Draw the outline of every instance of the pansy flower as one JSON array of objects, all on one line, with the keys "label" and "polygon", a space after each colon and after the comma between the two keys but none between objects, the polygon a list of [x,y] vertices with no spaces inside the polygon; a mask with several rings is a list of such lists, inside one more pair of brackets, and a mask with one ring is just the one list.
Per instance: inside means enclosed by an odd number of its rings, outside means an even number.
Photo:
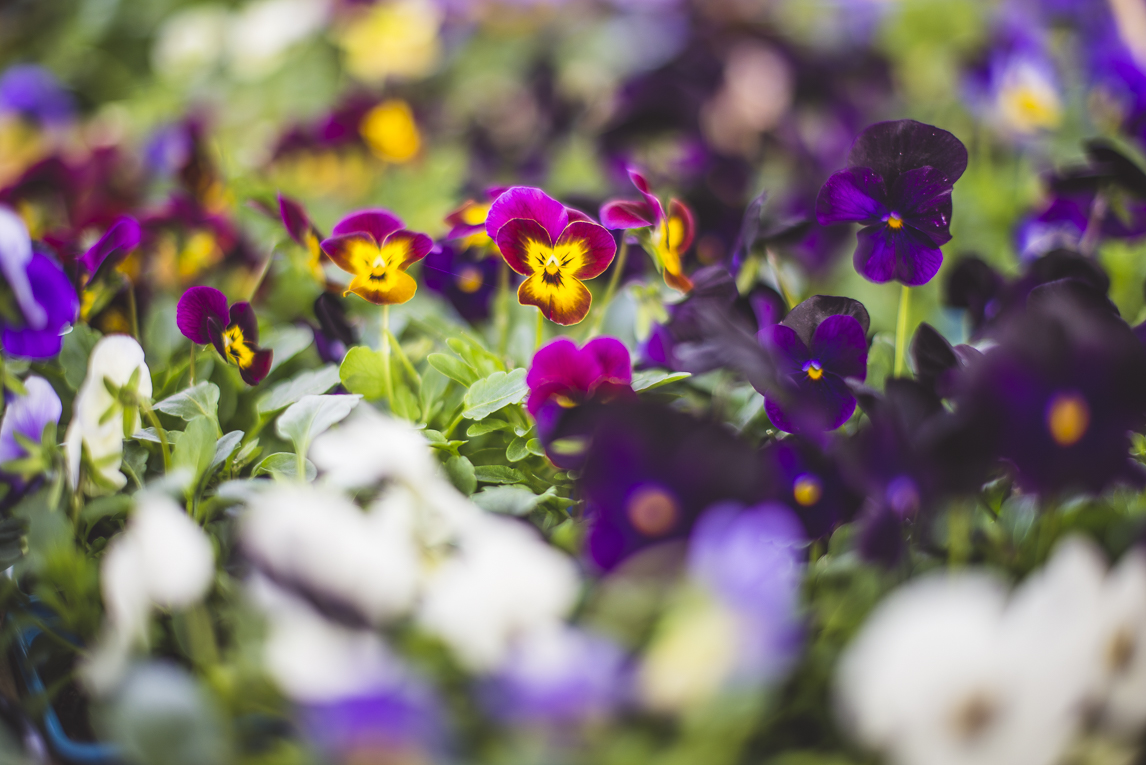
[{"label": "pansy flower", "polygon": [[296,201],[279,194],[278,198],[280,214],[283,224],[291,238],[298,244],[304,248],[308,255],[308,267],[318,280],[322,280],[322,262],[323,252],[321,244],[324,237],[311,221],[302,205]]},{"label": "pansy flower", "polygon": [[62,331],[77,318],[79,306],[76,291],[58,263],[48,255],[34,248],[27,229],[19,216],[6,207],[0,206],[0,331],[0,341],[5,351],[13,355],[31,358],[49,358],[58,354],[62,346]]},{"label": "pansy flower", "polygon": [[74,104],[70,95],[50,71],[37,65],[26,64],[9,67],[0,78],[0,114],[15,113],[29,120],[45,125],[57,125],[68,121],[73,114]]},{"label": "pansy flower", "polygon": [[345,310],[339,298],[332,293],[324,292],[314,301],[313,310],[319,326],[313,329],[316,349],[323,362],[340,364],[350,347],[358,344],[358,334],[347,318]]},{"label": "pansy flower", "polygon": [[637,170],[630,168],[627,173],[642,196],[642,201],[615,200],[604,203],[600,211],[601,222],[606,228],[616,230],[639,230],[642,244],[653,258],[663,273],[666,284],[682,292],[689,292],[694,284],[683,272],[682,256],[691,245],[695,234],[695,226],[693,214],[686,204],[676,198],[670,201],[667,215],[659,199],[650,192],[647,181]]},{"label": "pansy flower", "polygon": [[493,244],[491,236],[486,232],[486,221],[493,202],[507,189],[504,187],[492,187],[486,190],[487,201],[468,200],[446,216],[445,221],[451,227],[445,238],[450,241],[461,239],[463,248],[489,247]]},{"label": "pansy flower", "polygon": [[322,250],[343,270],[354,276],[343,295],[353,293],[375,304],[384,305],[405,303],[413,297],[417,288],[415,280],[405,272],[408,267],[426,256],[432,250],[433,242],[427,235],[406,230],[398,217],[382,208],[354,213],[341,220],[333,229],[332,236],[321,243]]},{"label": "pansy flower", "polygon": [[272,359],[272,350],[258,347],[258,325],[253,309],[248,302],[236,303],[228,309],[226,297],[218,290],[204,285],[187,289],[177,305],[177,324],[182,334],[197,344],[212,344],[226,361],[237,366],[244,381],[250,385],[257,385],[269,372]]},{"label": "pansy flower", "polygon": [[89,282],[95,280],[98,275],[113,268],[123,261],[131,251],[140,244],[142,233],[141,228],[137,220],[129,216],[121,216],[112,223],[102,237],[90,248],[85,252],[80,261],[91,276]]},{"label": "pansy flower", "polygon": [[[422,278],[426,287],[446,298],[464,319],[472,323],[487,319],[490,313],[490,303],[497,285],[498,259],[486,257],[484,251],[475,247],[460,249],[447,242],[436,246],[423,261]],[[488,240],[482,228],[482,236]]]},{"label": "pansy flower", "polygon": [[952,212],[951,193],[953,185],[967,168],[967,152],[963,144],[949,132],[911,120],[876,123],[861,133],[851,148],[847,168],[832,175],[819,192],[816,205],[817,220],[823,225],[851,221],[863,223],[853,261],[858,272],[877,284],[895,279],[908,286],[925,285],[938,271],[943,259],[940,247],[951,239],[949,229]]},{"label": "pansy flower", "polygon": [[789,383],[787,400],[782,406],[771,391],[762,391],[766,397],[766,411],[773,424],[782,431],[834,430],[849,419],[856,407],[856,400],[845,380],[849,378],[862,381],[866,378],[868,314],[861,304],[847,298],[815,296],[795,307],[781,323],[766,328],[760,332],[761,342],[771,353],[782,380]]},{"label": "pansy flower", "polygon": [[571,325],[582,321],[591,307],[592,295],[582,281],[604,273],[616,254],[616,243],[607,230],[581,213],[570,210],[537,188],[514,187],[502,194],[492,206],[486,220],[486,231],[495,242],[510,267],[526,278],[518,288],[519,303],[537,306],[545,317],[558,324]]}]

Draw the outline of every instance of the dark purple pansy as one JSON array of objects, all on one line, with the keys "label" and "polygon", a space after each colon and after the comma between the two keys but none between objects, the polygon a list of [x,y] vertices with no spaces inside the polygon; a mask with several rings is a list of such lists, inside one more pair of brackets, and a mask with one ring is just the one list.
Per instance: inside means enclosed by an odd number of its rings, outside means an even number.
[{"label": "dark purple pansy", "polygon": [[918,382],[941,398],[948,398],[957,388],[960,375],[968,366],[976,362],[982,356],[981,352],[971,346],[962,344],[953,347],[937,330],[925,322],[918,326],[910,347],[910,353],[913,363],[915,378]]},{"label": "dark purple pansy", "polygon": [[76,291],[59,264],[51,257],[33,246],[22,220],[8,208],[0,206],[0,274],[3,278],[0,296],[7,304],[0,308],[0,340],[5,351],[15,356],[40,359],[55,356],[62,347],[62,331],[76,319],[80,307]]},{"label": "dark purple pansy", "polygon": [[117,266],[141,242],[141,227],[135,218],[128,216],[121,216],[112,223],[102,237],[81,257],[80,261],[91,276],[89,281],[94,281],[97,276]]},{"label": "dark purple pansy", "polygon": [[576,408],[560,425],[590,434],[590,445],[579,483],[590,525],[585,548],[590,559],[602,569],[611,569],[633,554],[649,546],[686,537],[703,510],[724,500],[751,506],[765,499],[768,481],[752,448],[722,427],[656,404],[640,402],[614,402],[602,405],[590,404]]},{"label": "dark purple pansy", "polygon": [[834,430],[849,419],[856,407],[855,398],[845,380],[849,378],[861,382],[866,378],[867,356],[867,312],[858,301],[824,296],[815,296],[797,306],[779,324],[760,330],[760,342],[771,354],[781,379],[787,383],[787,401],[782,405],[773,391],[764,390],[767,415],[778,429],[789,432]]},{"label": "dark purple pansy", "polygon": [[[427,288],[445,297],[467,322],[476,323],[489,317],[491,300],[496,289],[498,268],[500,261],[497,257],[488,257],[486,249],[476,246],[460,249],[449,243],[442,243],[435,246],[422,262],[422,280]],[[484,233],[484,217],[481,226],[477,230]]]},{"label": "dark purple pansy", "polygon": [[187,289],[177,305],[177,324],[182,334],[197,344],[212,343],[223,359],[239,368],[242,379],[249,385],[257,385],[269,372],[272,360],[272,350],[258,348],[258,325],[253,309],[248,302],[237,303],[229,308],[225,296],[219,291],[211,287],[198,286]]},{"label": "dark purple pansy", "polygon": [[357,333],[347,318],[345,309],[341,301],[336,295],[324,292],[315,301],[313,308],[319,327],[314,329],[315,345],[320,357],[324,362],[340,364],[349,348],[359,343]]},{"label": "dark purple pansy", "polygon": [[908,286],[924,285],[936,274],[943,260],[940,246],[950,240],[951,188],[967,167],[967,151],[961,142],[949,132],[911,120],[872,124],[857,138],[849,155],[848,168],[832,175],[820,191],[815,208],[820,225],[853,221],[863,223],[854,257],[855,269],[869,280],[880,283],[895,279]]},{"label": "dark purple pansy", "polygon": [[28,119],[47,125],[52,125],[67,121],[74,112],[72,98],[52,73],[43,67],[28,64],[9,67],[0,78],[0,113],[14,112]]},{"label": "dark purple pansy", "polygon": [[854,492],[843,478],[835,459],[816,444],[798,436],[771,441],[761,452],[765,472],[775,477],[773,500],[783,503],[793,510],[799,518],[809,539],[826,538],[841,524],[853,519],[862,502],[862,497]]}]

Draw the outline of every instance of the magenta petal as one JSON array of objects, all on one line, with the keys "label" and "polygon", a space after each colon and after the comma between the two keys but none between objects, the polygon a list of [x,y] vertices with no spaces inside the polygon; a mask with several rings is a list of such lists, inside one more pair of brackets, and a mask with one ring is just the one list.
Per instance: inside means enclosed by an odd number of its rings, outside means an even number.
[{"label": "magenta petal", "polygon": [[584,222],[596,224],[596,222],[587,214],[574,208],[566,208],[569,223],[578,222]]},{"label": "magenta petal", "polygon": [[551,242],[555,242],[561,235],[569,221],[569,214],[565,206],[545,194],[541,189],[530,187],[513,187],[498,197],[491,207],[486,220],[486,230],[491,239],[497,240],[498,231],[509,221],[515,219],[524,219],[536,221],[548,234]]},{"label": "magenta petal", "polygon": [[224,326],[229,322],[227,303],[226,297],[219,290],[204,286],[195,286],[185,292],[178,303],[176,321],[181,333],[196,344],[207,344],[212,341],[208,331],[208,323],[212,318]]},{"label": "magenta petal", "polygon": [[613,200],[605,203],[600,209],[601,224],[606,228],[611,230],[636,229],[651,226],[656,222],[655,213],[647,203],[627,200]]},{"label": "magenta petal", "polygon": [[244,340],[250,345],[256,345],[258,341],[258,325],[254,310],[249,302],[240,302],[231,306],[229,314],[229,325],[237,325],[242,332]]},{"label": "magenta petal", "polygon": [[114,267],[133,249],[138,246],[141,239],[141,229],[138,221],[129,216],[122,216],[115,221],[104,234],[80,259],[87,271],[94,275],[104,263],[108,261],[108,267]]},{"label": "magenta petal", "polygon": [[869,168],[862,167],[842,170],[832,175],[820,190],[816,202],[817,221],[822,225],[852,221],[874,222],[886,216],[889,212],[883,201],[887,196],[882,178]]},{"label": "magenta petal", "polygon": [[867,359],[867,344],[862,327],[856,319],[847,315],[837,315],[826,318],[816,329],[810,350],[811,356],[820,362],[823,368],[840,377],[850,377],[862,381],[866,379]]},{"label": "magenta petal", "polygon": [[531,415],[535,416],[545,402],[559,390],[577,387],[578,378],[591,378],[597,370],[583,370],[581,354],[574,342],[568,338],[561,337],[540,348],[535,354],[525,380],[531,392],[527,404],[527,409]]},{"label": "magenta petal", "polygon": [[632,380],[632,365],[629,351],[623,343],[615,338],[609,337],[600,337],[588,342],[582,349],[582,354],[587,355],[595,359],[600,369],[601,376],[615,382],[630,384]]},{"label": "magenta petal", "polygon": [[259,349],[254,353],[254,358],[249,366],[246,369],[240,368],[240,377],[249,385],[255,386],[264,379],[269,372],[273,358],[273,351],[269,349]]},{"label": "magenta petal", "polygon": [[310,228],[310,221],[301,204],[279,193],[278,198],[281,219],[288,233],[294,241],[302,245],[306,246],[306,235]]},{"label": "magenta petal", "polygon": [[353,233],[366,233],[371,235],[376,242],[382,242],[391,234],[403,228],[402,220],[385,209],[380,208],[361,211],[350,214],[337,223],[332,230],[332,238]]},{"label": "magenta petal", "polygon": [[605,271],[612,262],[617,250],[617,244],[612,235],[601,225],[587,221],[574,221],[567,226],[559,240],[554,243],[555,248],[578,241],[584,249],[583,266],[574,274],[577,278],[585,280],[595,278]]}]

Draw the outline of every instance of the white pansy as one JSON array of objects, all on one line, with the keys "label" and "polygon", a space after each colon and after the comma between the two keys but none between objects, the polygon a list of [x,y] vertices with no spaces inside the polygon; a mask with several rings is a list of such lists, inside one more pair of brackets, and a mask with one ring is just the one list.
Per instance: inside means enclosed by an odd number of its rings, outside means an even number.
[{"label": "white pansy", "polygon": [[494,516],[476,515],[468,520],[456,541],[457,553],[437,566],[429,575],[418,620],[422,627],[442,639],[463,663],[476,670],[491,670],[502,661],[515,635],[562,620],[572,608],[577,596],[579,581],[575,565],[567,556],[548,545],[534,529],[514,520]]},{"label": "white pansy", "polygon": [[354,489],[370,486],[384,480],[396,480],[415,487],[440,477],[440,470],[424,436],[407,422],[383,414],[369,406],[360,406],[339,426],[316,438],[307,455],[322,473],[326,481],[341,488]]},{"label": "white pansy", "polygon": [[197,5],[177,12],[164,20],[157,33],[151,55],[152,65],[158,74],[176,79],[212,69],[219,63],[224,53],[227,25],[229,17],[227,9],[220,5]]},{"label": "white pansy", "polygon": [[1123,736],[1137,735],[1146,724],[1146,552],[1136,548],[1126,554],[1108,578],[1105,594],[1099,646],[1099,659],[1106,681],[1103,699],[1103,721],[1106,727]]},{"label": "white pansy", "polygon": [[[65,443],[72,486],[78,486],[82,451],[85,446],[102,482],[119,489],[126,485],[126,478],[120,471],[125,427],[123,410],[119,409],[110,417],[104,419],[107,411],[119,406],[105,386],[105,379],[117,386],[125,386],[138,370],[137,394],[149,400],[153,391],[150,372],[145,362],[143,350],[136,340],[126,335],[109,335],[98,342],[91,352],[87,374],[73,403],[73,416],[66,435]],[[139,426],[138,412],[131,411],[132,421],[126,425],[127,432],[134,432]]]},{"label": "white pansy", "polygon": [[374,623],[403,614],[410,608],[418,588],[420,572],[419,551],[414,538],[415,506],[399,497],[378,503],[370,513],[364,512],[338,491],[307,486],[277,487],[252,498],[242,524],[241,537],[245,552],[274,578],[300,587],[314,595],[351,608]]},{"label": "white pansy", "polygon": [[271,73],[280,66],[288,49],[295,44],[308,38],[323,26],[329,13],[329,0],[256,0],[242,7],[231,18],[228,31],[228,52],[231,72],[243,79],[255,79]]}]

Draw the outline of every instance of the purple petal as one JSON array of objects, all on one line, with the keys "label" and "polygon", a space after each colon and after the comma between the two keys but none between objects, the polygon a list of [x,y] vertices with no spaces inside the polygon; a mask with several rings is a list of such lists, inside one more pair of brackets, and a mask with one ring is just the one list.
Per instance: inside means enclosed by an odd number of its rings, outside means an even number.
[{"label": "purple petal", "polygon": [[794,374],[801,372],[803,364],[810,360],[809,350],[794,330],[789,327],[777,324],[761,329],[759,335],[763,346],[772,352],[773,357],[781,373]]},{"label": "purple petal", "polygon": [[886,216],[889,211],[882,201],[887,197],[883,179],[869,168],[859,167],[840,171],[832,175],[821,189],[816,201],[816,213],[818,222],[822,225],[852,221],[873,222]]},{"label": "purple petal", "polygon": [[870,168],[891,183],[900,175],[920,167],[929,166],[937,170],[949,185],[953,185],[966,169],[968,157],[966,149],[962,142],[952,134],[942,129],[912,120],[900,120],[874,124],[863,131],[852,146],[848,161],[849,166]]},{"label": "purple petal", "polygon": [[72,98],[50,71],[37,65],[26,64],[9,67],[0,80],[0,112],[15,112],[44,124],[53,124],[66,121],[73,112]]},{"label": "purple petal", "polygon": [[924,167],[904,173],[895,183],[890,196],[895,200],[896,211],[906,224],[929,235],[936,245],[944,244],[951,239],[949,229],[952,212],[951,189],[940,172],[930,167]]},{"label": "purple petal", "polygon": [[26,271],[33,299],[46,317],[40,329],[5,327],[2,340],[4,349],[13,355],[30,358],[48,358],[58,354],[62,345],[62,331],[77,318],[79,307],[79,301],[74,288],[61,267],[51,257],[35,251]]},{"label": "purple petal", "polygon": [[4,206],[0,206],[0,271],[12,290],[28,325],[35,329],[42,328],[47,316],[33,297],[26,270],[32,257],[32,246],[30,236],[22,220],[15,212]]},{"label": "purple petal", "polygon": [[783,406],[771,399],[766,399],[766,411],[771,421],[778,429],[792,433],[834,430],[844,424],[854,413],[857,401],[847,385],[840,377],[826,372],[819,380],[811,380],[805,376],[796,379],[797,390],[789,403]]},{"label": "purple petal", "polygon": [[240,376],[247,384],[252,386],[256,385],[264,379],[269,372],[273,358],[273,351],[270,349],[260,349],[254,352],[254,358],[249,366],[245,368],[240,368]]},{"label": "purple petal", "polygon": [[91,247],[80,259],[87,271],[94,276],[106,261],[108,268],[112,268],[124,259],[131,250],[138,246],[141,239],[141,229],[138,221],[129,216],[122,216],[114,222],[96,244]]},{"label": "purple petal", "polygon": [[62,406],[59,398],[50,384],[41,377],[31,376],[23,381],[28,395],[15,397],[8,402],[0,428],[0,464],[22,457],[27,453],[14,437],[17,433],[34,442],[39,443],[44,429],[48,423],[57,423],[62,413]]},{"label": "purple petal", "polygon": [[908,286],[917,286],[928,283],[938,271],[942,263],[942,252],[927,235],[907,227],[896,231],[881,223],[861,230],[858,235],[858,245],[854,255],[854,264],[857,271],[873,282],[882,283],[895,279]]},{"label": "purple petal", "polygon": [[605,203],[600,209],[601,224],[606,228],[612,230],[637,229],[653,225],[656,219],[655,212],[647,203],[628,200],[613,200]]},{"label": "purple petal", "polygon": [[229,320],[226,297],[219,290],[204,286],[195,286],[185,292],[178,303],[176,321],[181,333],[194,343],[202,345],[212,341],[208,332],[209,320],[214,319],[225,327]]},{"label": "purple petal", "polygon": [[369,233],[376,242],[382,242],[391,234],[403,228],[402,220],[385,209],[372,209],[353,213],[345,217],[335,225],[332,231],[332,238],[353,233]]},{"label": "purple petal", "polygon": [[599,337],[587,343],[582,349],[582,353],[595,359],[599,367],[601,376],[611,381],[620,383],[631,384],[632,378],[632,365],[629,351],[621,341],[611,337]]},{"label": "purple petal", "polygon": [[492,205],[486,220],[486,230],[491,239],[496,240],[498,232],[508,221],[515,219],[524,219],[536,221],[548,234],[551,242],[557,242],[569,221],[569,214],[565,206],[545,194],[541,189],[530,187],[514,187],[501,194]]},{"label": "purple petal", "polygon": [[302,205],[291,199],[279,193],[278,198],[281,219],[288,233],[294,241],[306,247],[306,236],[311,226],[309,219]]},{"label": "purple petal", "polygon": [[816,329],[810,351],[812,357],[819,361],[824,369],[838,376],[855,378],[861,381],[866,380],[867,357],[867,345],[863,330],[859,322],[851,316],[838,315],[826,318]]},{"label": "purple petal", "polygon": [[255,313],[249,302],[240,302],[231,306],[229,314],[229,325],[237,325],[242,332],[244,340],[250,345],[258,345],[258,325]]}]

